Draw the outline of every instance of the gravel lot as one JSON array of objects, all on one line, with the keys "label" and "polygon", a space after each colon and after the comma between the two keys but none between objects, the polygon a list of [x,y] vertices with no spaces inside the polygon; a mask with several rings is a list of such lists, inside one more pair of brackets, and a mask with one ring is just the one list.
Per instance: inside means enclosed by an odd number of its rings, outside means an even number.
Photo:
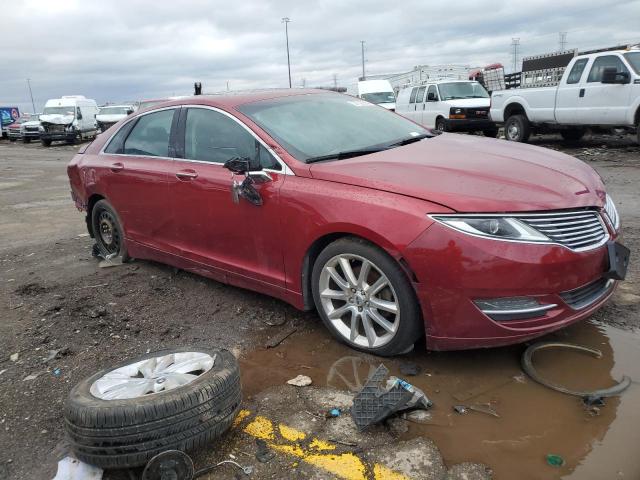
[{"label": "gravel lot", "polygon": [[[125,358],[162,348],[207,343],[231,349],[241,356],[293,324],[301,332],[315,327],[319,320],[314,313],[302,313],[279,301],[150,262],[137,261],[119,267],[100,269],[91,254],[92,240],[87,236],[82,215],[75,209],[69,195],[66,167],[78,146],[56,146],[46,149],[37,144],[25,145],[0,141],[0,303],[3,314],[0,331],[0,478],[43,479],[52,477],[55,471],[56,447],[63,437],[62,405],[73,383],[97,370]],[[632,262],[626,282],[622,284],[609,304],[596,314],[597,320],[625,329],[640,328],[640,273],[636,257],[640,244],[640,218],[638,185],[640,181],[640,148],[629,138],[590,137],[574,147],[564,146],[557,138],[535,138],[532,143],[567,152],[589,163],[602,175],[622,215],[625,242],[632,251]]]}]

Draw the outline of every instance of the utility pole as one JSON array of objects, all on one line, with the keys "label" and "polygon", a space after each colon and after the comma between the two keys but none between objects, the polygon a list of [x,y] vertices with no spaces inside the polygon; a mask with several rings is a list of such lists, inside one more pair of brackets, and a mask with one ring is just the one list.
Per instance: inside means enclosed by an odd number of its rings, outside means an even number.
[{"label": "utility pole", "polygon": [[567,32],[559,32],[559,51],[562,52],[566,51],[567,37]]},{"label": "utility pole", "polygon": [[338,83],[337,79],[337,75],[335,72],[333,75],[333,86],[337,91]]},{"label": "utility pole", "polygon": [[31,87],[29,78],[27,78],[28,87],[32,104],[33,112],[31,113],[35,114],[36,112],[35,105],[34,101]]},{"label": "utility pole", "polygon": [[287,17],[283,17],[281,21],[281,23],[285,23],[285,28],[286,44],[287,54],[288,74],[289,84],[289,88],[292,88],[291,76],[290,61],[289,45],[288,36],[288,24],[291,20]]},{"label": "utility pole", "polygon": [[514,74],[518,69],[519,59],[518,59],[520,43],[520,38],[512,38],[512,44],[511,42],[512,50],[512,67]]},{"label": "utility pole", "polygon": [[362,80],[366,80],[365,71],[365,60],[364,49],[365,41],[361,40],[360,42],[361,44],[361,48],[362,68]]}]

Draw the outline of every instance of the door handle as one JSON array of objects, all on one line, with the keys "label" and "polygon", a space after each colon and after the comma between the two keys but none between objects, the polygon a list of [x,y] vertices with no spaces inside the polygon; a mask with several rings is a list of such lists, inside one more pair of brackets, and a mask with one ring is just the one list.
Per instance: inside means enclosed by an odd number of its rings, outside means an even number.
[{"label": "door handle", "polygon": [[197,178],[198,176],[197,172],[191,170],[189,171],[180,171],[175,174],[176,177],[180,180],[189,180]]},{"label": "door handle", "polygon": [[585,93],[585,89],[583,88],[582,87],[579,91],[579,97],[582,98],[584,97]]},{"label": "door handle", "polygon": [[119,162],[115,162],[117,163],[113,163],[110,168],[112,170],[110,171],[116,172],[120,171],[124,169],[124,167],[123,163]]}]

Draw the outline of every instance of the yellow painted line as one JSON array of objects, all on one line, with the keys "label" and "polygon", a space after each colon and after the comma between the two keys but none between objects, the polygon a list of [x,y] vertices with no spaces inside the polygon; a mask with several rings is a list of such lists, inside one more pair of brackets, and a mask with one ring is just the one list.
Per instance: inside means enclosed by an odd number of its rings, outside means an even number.
[{"label": "yellow painted line", "polygon": [[[341,453],[327,453],[336,450],[337,446],[330,442],[316,438],[310,438],[303,432],[281,423],[274,426],[274,422],[263,416],[257,415],[244,427],[243,431],[252,436],[266,441],[268,446],[278,452],[293,456],[308,464],[322,469],[333,474],[340,479],[349,480],[410,480],[405,475],[395,471],[381,464],[374,464],[369,470],[366,463],[357,455],[351,452]],[[235,425],[239,425],[250,413],[245,413],[240,420],[236,419]]]},{"label": "yellow painted line", "polygon": [[238,414],[234,420],[233,425],[233,427],[237,427],[245,418],[249,416],[251,412],[249,410],[243,409],[238,412]]}]

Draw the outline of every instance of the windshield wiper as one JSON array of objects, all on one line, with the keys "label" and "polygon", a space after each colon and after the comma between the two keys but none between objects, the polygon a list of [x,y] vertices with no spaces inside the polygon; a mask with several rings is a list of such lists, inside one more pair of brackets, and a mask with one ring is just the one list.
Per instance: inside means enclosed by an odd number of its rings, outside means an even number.
[{"label": "windshield wiper", "polygon": [[311,157],[305,160],[305,163],[311,163],[323,161],[328,160],[340,159],[344,159],[356,157],[379,152],[387,149],[389,147],[378,147],[374,148],[349,150],[336,153],[313,157]]},{"label": "windshield wiper", "polygon": [[394,147],[407,145],[424,139],[434,137],[432,136],[434,135],[425,133],[426,134],[422,134],[415,136],[409,137],[393,143],[389,144],[388,147],[390,148]]}]

